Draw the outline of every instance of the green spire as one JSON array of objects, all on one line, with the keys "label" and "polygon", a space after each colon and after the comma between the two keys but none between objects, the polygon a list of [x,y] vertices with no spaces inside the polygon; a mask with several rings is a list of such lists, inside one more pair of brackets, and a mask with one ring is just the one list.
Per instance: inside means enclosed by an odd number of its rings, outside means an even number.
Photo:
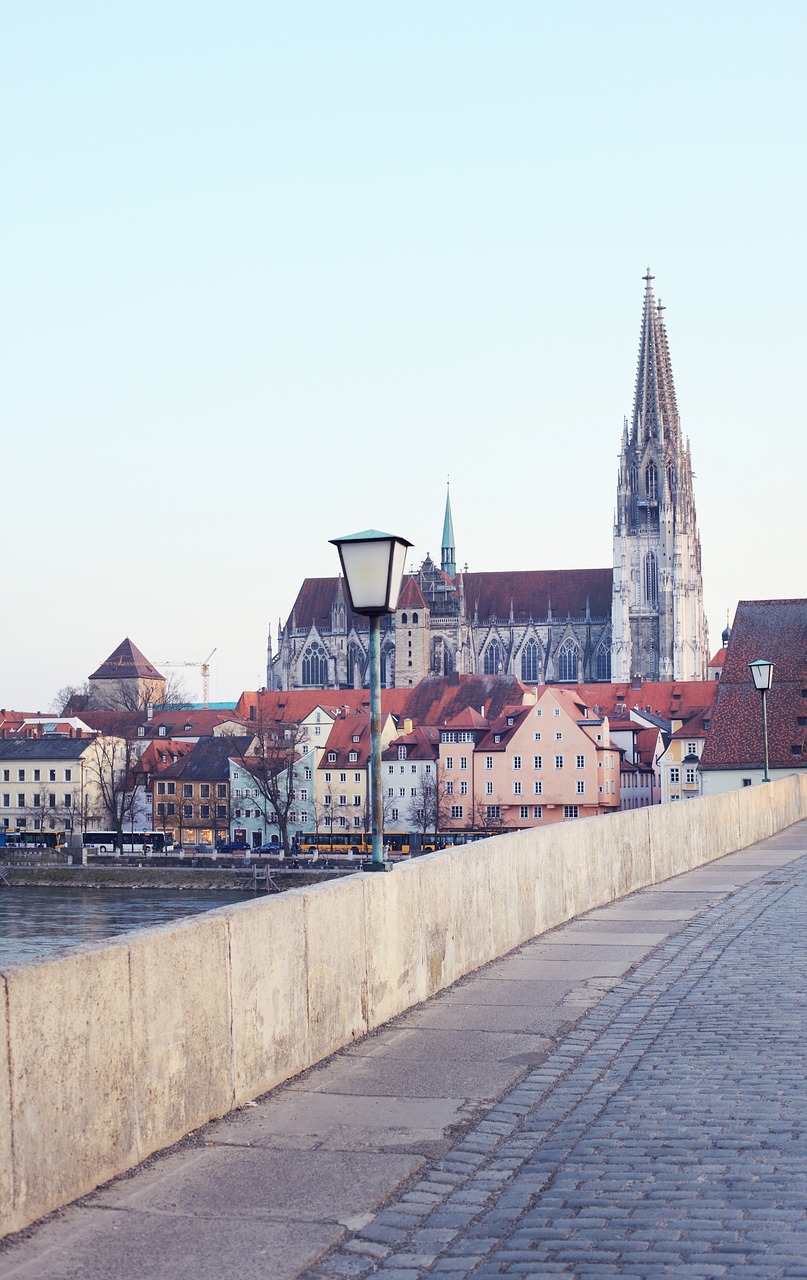
[{"label": "green spire", "polygon": [[441,567],[444,573],[453,579],[456,575],[455,552],[455,541],[451,511],[449,485],[447,481],[447,491],[444,524],[443,528],[442,541]]}]

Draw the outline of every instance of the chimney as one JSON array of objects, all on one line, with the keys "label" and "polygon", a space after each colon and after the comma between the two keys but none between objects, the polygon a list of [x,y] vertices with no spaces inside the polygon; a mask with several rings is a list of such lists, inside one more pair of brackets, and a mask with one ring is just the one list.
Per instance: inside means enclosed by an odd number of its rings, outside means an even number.
[{"label": "chimney", "polygon": [[147,709],[147,719],[150,723],[153,719],[153,704],[149,702]]},{"label": "chimney", "polygon": [[635,674],[632,679],[631,684],[631,689],[636,690],[640,690],[642,687],[642,680],[641,675]]}]

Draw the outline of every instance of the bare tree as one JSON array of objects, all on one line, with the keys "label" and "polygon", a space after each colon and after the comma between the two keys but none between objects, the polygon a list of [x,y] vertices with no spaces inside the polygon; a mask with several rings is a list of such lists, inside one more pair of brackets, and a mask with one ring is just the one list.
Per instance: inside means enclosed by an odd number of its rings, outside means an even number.
[{"label": "bare tree", "polygon": [[91,692],[89,681],[85,681],[78,684],[69,684],[58,689],[51,702],[51,710],[54,714],[67,716],[78,715],[89,706]]},{"label": "bare tree", "polygon": [[137,768],[140,755],[135,723],[130,731],[119,735],[100,735],[94,739],[86,758],[86,770],[97,791],[97,816],[114,832],[116,849],[121,852],[123,844],[123,834],[127,826],[133,827],[140,792],[145,784]]},{"label": "bare tree", "polygon": [[290,853],[289,827],[296,800],[296,790],[300,783],[297,765],[305,750],[306,734],[299,724],[289,724],[270,719],[263,714],[263,707],[259,701],[256,719],[250,720],[244,728],[244,733],[252,736],[252,742],[247,756],[243,756],[243,737],[239,744],[237,755],[241,765],[249,774],[262,801],[267,820],[277,825],[285,855]]}]

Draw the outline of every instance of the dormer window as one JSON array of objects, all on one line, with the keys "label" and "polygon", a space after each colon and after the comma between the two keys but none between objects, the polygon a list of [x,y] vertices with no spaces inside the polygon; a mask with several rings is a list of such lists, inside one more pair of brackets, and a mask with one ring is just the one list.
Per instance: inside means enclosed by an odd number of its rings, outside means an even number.
[{"label": "dormer window", "polygon": [[360,735],[353,735],[352,738],[352,742],[355,743],[359,743],[360,741]]},{"label": "dormer window", "polygon": [[183,731],[186,732],[190,732],[192,728],[191,724],[187,723],[184,726]]},{"label": "dormer window", "polygon": [[494,742],[496,743],[500,743],[501,741],[501,735],[499,734],[495,734],[494,737]]},{"label": "dormer window", "polygon": [[337,753],[333,751],[328,752],[327,758],[329,763],[335,763],[337,759]]},{"label": "dormer window", "polygon": [[349,761],[353,763],[357,762],[358,758],[358,753],[355,751],[351,751],[349,754]]},{"label": "dormer window", "polygon": [[398,760],[406,760],[407,756],[407,750],[406,746],[398,746]]},{"label": "dormer window", "polygon": [[145,733],[146,731],[145,726],[141,725],[142,726],[138,726],[137,734],[139,738],[145,737]]},{"label": "dormer window", "polygon": [[507,722],[508,726],[513,726],[514,724],[514,717],[507,717]]},{"label": "dormer window", "polygon": [[158,728],[158,736],[163,737],[167,737],[167,730],[165,725],[160,725]]}]

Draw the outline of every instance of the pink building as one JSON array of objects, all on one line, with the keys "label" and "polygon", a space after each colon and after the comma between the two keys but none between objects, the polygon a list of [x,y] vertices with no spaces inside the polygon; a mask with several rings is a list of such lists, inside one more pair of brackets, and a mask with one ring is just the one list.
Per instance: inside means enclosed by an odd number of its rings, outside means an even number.
[{"label": "pink building", "polygon": [[440,728],[440,777],[445,796],[444,830],[512,830],[612,812],[620,809],[620,749],[611,743],[607,717],[593,715],[572,689],[547,685],[534,705],[506,707],[502,715],[491,721],[471,710],[459,714]]}]

